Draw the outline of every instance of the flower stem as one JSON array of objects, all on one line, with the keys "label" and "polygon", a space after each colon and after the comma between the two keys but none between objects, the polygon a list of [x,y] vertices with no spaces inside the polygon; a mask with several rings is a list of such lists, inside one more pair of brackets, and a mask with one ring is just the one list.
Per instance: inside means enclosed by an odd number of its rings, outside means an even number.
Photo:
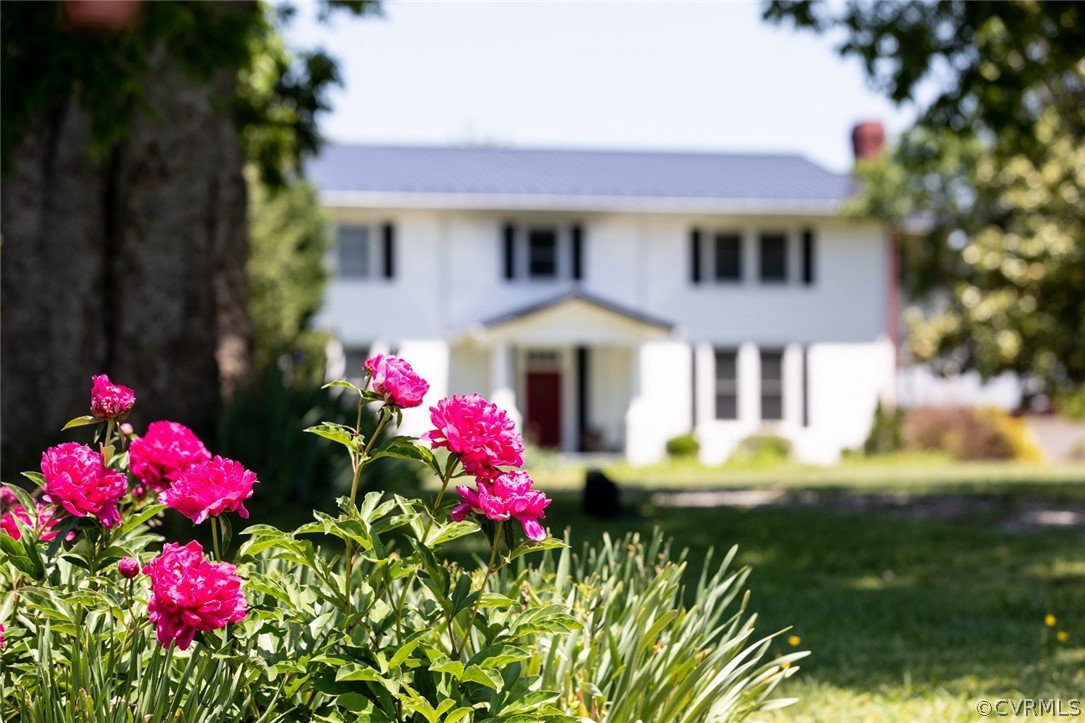
[{"label": "flower stem", "polygon": [[470,618],[459,647],[460,653],[465,649],[478,611],[482,596],[485,590],[486,584],[495,570],[495,563],[500,542],[504,520],[498,522],[495,534],[490,558],[485,575],[479,589],[478,596],[473,606]]},{"label": "flower stem", "polygon": [[216,561],[220,562],[222,561],[222,557],[220,549],[218,524],[217,517],[213,516],[211,519],[211,526],[213,541],[213,547]]},{"label": "flower stem", "polygon": [[100,452],[103,457],[103,464],[108,467],[111,459],[108,460],[104,458],[105,451],[111,444],[116,422],[111,417],[107,422],[107,426],[106,433],[100,447]]},{"label": "flower stem", "polygon": [[[350,500],[350,509],[352,513],[355,509],[356,498],[361,472],[364,467],[370,451],[391,415],[387,406],[381,408],[381,414],[377,426],[362,452],[355,457]],[[353,541],[347,538],[345,551],[346,565],[344,585],[344,605],[350,606],[354,554]],[[359,402],[358,419],[358,429],[360,434],[361,413],[366,400],[362,398]]]},{"label": "flower stem", "polygon": [[[458,463],[458,457],[450,457],[442,477],[442,485],[430,514],[426,522],[420,542],[425,545],[430,531],[440,507],[441,501]],[[396,615],[396,627],[398,639],[402,640],[402,613],[407,595],[417,575],[417,568],[415,568],[408,577],[402,590],[398,603],[395,607]],[[390,593],[390,597],[395,594]]]}]

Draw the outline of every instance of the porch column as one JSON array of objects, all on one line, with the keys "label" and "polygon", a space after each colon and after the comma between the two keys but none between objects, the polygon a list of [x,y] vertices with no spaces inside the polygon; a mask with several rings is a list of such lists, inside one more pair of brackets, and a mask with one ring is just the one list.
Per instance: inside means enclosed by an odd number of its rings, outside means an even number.
[{"label": "porch column", "polygon": [[760,353],[757,345],[747,341],[739,347],[737,363],[738,367],[738,412],[739,420],[748,428],[755,429],[761,425],[761,378]]},{"label": "porch column", "polygon": [[489,400],[506,411],[510,419],[514,421],[518,429],[522,429],[522,415],[517,408],[513,363],[513,355],[509,345],[500,341],[492,346],[490,354],[491,367],[490,371],[491,389]]}]

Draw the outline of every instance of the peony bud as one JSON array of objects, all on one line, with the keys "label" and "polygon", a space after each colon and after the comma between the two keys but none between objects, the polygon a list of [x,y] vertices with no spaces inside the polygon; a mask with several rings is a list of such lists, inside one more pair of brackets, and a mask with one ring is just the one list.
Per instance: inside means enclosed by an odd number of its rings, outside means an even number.
[{"label": "peony bud", "polygon": [[120,573],[124,578],[129,579],[134,578],[140,571],[140,566],[138,561],[135,557],[127,556],[118,561],[118,569]]}]

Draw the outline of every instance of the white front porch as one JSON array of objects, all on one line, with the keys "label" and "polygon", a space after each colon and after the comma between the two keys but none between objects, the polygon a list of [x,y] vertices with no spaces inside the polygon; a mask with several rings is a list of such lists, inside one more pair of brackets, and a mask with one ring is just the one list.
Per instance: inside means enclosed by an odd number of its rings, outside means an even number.
[{"label": "white front porch", "polygon": [[[510,413],[518,421],[528,442],[568,453],[626,451],[630,437],[630,411],[643,394],[642,363],[646,349],[665,342],[670,332],[670,325],[589,297],[573,294],[482,323],[450,344],[449,394],[464,394],[479,391]],[[688,412],[683,423],[688,428]]]}]

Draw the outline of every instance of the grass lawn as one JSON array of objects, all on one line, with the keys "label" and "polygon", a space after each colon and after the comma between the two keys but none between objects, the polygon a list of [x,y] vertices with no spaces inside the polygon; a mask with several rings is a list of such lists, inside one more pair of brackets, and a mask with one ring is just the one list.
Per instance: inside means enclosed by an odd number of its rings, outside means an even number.
[{"label": "grass lawn", "polygon": [[[751,609],[760,612],[759,628],[767,633],[790,625],[812,654],[780,693],[801,698],[801,703],[778,714],[780,720],[835,721],[978,720],[975,706],[981,699],[1046,698],[1085,698],[1085,528],[1014,524],[1023,510],[1085,504],[1085,467],[948,466],[876,467],[859,464],[832,470],[709,470],[687,466],[640,470],[612,469],[612,476],[626,483],[625,498],[640,510],[638,519],[602,522],[583,517],[575,487],[581,471],[565,468],[537,472],[539,484],[556,498],[546,517],[554,534],[569,526],[574,543],[659,526],[690,552],[691,571],[698,572],[707,549],[739,545],[738,562],[753,566]],[[764,508],[666,506],[649,488],[698,487],[777,487],[788,489],[791,496]],[[873,491],[907,492],[909,497],[893,505],[848,505],[849,499]],[[1070,633],[1068,642],[1059,645],[1052,635],[1061,629]],[[1054,629],[1045,628],[1044,617],[1050,613],[1059,619]],[[803,490],[819,491],[813,503]]]}]

